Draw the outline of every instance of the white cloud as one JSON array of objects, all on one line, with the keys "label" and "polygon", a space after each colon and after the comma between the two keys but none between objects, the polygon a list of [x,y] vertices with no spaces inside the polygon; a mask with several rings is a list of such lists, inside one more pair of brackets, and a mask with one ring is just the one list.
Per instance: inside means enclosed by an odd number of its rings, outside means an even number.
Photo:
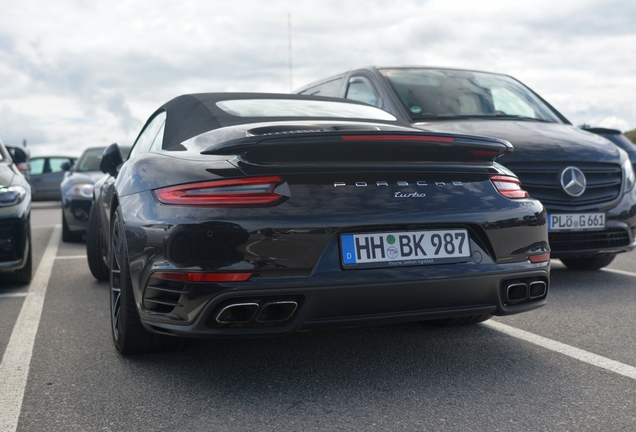
[{"label": "white cloud", "polygon": [[1,105],[0,132],[6,141],[24,135],[30,143],[75,149],[115,142],[130,144],[149,115],[159,106],[178,94],[211,91],[265,91],[286,92],[290,90],[288,17],[291,13],[293,88],[357,66],[419,64],[472,68],[511,74],[534,89],[577,125],[595,119],[620,126],[621,130],[636,128],[636,110],[632,102],[636,81],[636,61],[629,55],[631,46],[636,46],[636,31],[631,21],[636,14],[636,4],[619,0],[555,1],[544,0],[507,2],[493,0],[471,1],[437,0],[360,1],[257,0],[213,1],[206,2],[154,0],[109,3],[93,0],[4,0],[0,4],[0,98]]}]

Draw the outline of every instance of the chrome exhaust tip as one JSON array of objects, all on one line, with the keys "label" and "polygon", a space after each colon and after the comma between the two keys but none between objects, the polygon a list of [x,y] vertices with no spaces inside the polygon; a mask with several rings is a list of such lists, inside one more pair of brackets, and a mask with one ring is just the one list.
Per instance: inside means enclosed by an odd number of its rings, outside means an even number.
[{"label": "chrome exhaust tip", "polygon": [[274,323],[286,321],[291,318],[297,309],[298,305],[297,301],[271,301],[273,302],[268,302],[263,305],[257,319],[258,322],[265,323]]},{"label": "chrome exhaust tip", "polygon": [[246,323],[252,320],[255,316],[259,309],[259,303],[247,302],[245,303],[236,303],[227,305],[220,310],[216,317],[216,321],[221,324],[235,324]]},{"label": "chrome exhaust tip", "polygon": [[507,286],[506,291],[506,297],[509,302],[519,302],[525,300],[528,296],[528,284],[520,282],[516,282],[511,284]]},{"label": "chrome exhaust tip", "polygon": [[547,292],[547,284],[543,281],[534,281],[529,284],[529,291],[528,295],[529,299],[536,299],[545,296]]}]

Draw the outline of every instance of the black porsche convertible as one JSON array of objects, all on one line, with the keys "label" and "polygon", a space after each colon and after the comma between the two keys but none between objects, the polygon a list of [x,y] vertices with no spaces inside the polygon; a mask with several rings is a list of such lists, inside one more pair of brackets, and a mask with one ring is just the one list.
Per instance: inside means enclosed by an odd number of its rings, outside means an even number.
[{"label": "black porsche convertible", "polygon": [[549,286],[550,257],[546,213],[540,201],[529,198],[514,175],[494,161],[514,148],[504,140],[474,136],[423,132],[374,107],[339,99],[292,95],[210,93],[179,96],[160,107],[145,124],[124,164],[116,143],[105,150],[99,167],[109,175],[96,182],[87,235],[88,263],[95,278],[110,281],[112,332],[116,348],[125,355],[176,348],[182,338],[282,335],[303,329],[422,320],[435,325],[455,325],[480,322],[494,316],[530,311],[545,304]]}]

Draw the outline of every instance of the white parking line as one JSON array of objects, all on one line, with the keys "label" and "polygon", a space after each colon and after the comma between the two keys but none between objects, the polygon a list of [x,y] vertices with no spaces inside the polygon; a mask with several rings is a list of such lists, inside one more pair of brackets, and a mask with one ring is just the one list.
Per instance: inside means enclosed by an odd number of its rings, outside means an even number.
[{"label": "white parking line", "polygon": [[0,365],[0,408],[0,431],[16,431],[24,395],[34,343],[40,320],[45,297],[50,277],[61,236],[61,225],[56,225],[40,263],[29,287],[29,291],[16,322]]},{"label": "white parking line", "polygon": [[54,259],[58,260],[77,259],[87,259],[87,255],[71,255],[69,256],[58,256]]},{"label": "white parking line", "polygon": [[600,269],[603,271],[615,273],[628,276],[635,277],[636,277],[636,273],[622,270],[609,268],[603,268],[605,269]]},{"label": "white parking line", "polygon": [[627,377],[636,380],[636,367],[624,364],[571,346],[563,343],[559,342],[528,332],[494,321],[483,322],[483,325],[497,331],[508,335],[542,347],[547,349],[573,358],[586,363]]},{"label": "white parking line", "polygon": [[21,293],[16,293],[0,294],[0,299],[3,298],[10,298],[25,297],[29,294],[25,292],[19,292]]}]

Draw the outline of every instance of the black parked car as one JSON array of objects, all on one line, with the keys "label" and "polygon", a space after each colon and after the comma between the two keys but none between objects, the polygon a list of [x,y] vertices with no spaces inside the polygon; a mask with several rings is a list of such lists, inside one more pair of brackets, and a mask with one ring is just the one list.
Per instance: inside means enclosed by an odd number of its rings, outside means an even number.
[{"label": "black parked car", "polygon": [[73,157],[63,156],[39,156],[30,158],[28,179],[31,186],[33,201],[40,201],[53,200],[57,201],[61,200],[60,185],[65,175],[64,166],[71,166],[75,163],[77,159]]},{"label": "black parked car", "polygon": [[542,201],[548,212],[549,237],[553,258],[558,258],[570,268],[586,270],[598,269],[610,264],[616,254],[633,250],[636,246],[636,191],[634,187],[634,172],[627,154],[606,140],[575,127],[548,103],[530,89],[515,79],[505,75],[465,70],[418,67],[366,67],[341,74],[310,84],[296,91],[301,94],[339,97],[366,102],[381,108],[418,128],[429,131],[485,135],[505,139],[513,144],[515,151],[497,160],[517,175],[531,196]]},{"label": "black parked car", "polygon": [[280,335],[306,328],[424,320],[443,325],[480,322],[494,315],[509,315],[544,306],[549,284],[549,253],[546,212],[539,201],[527,197],[513,174],[493,161],[513,149],[507,141],[473,136],[426,133],[408,126],[382,110],[361,103],[294,95],[212,93],[180,96],[160,107],[145,124],[124,165],[117,144],[105,150],[100,168],[111,175],[96,182],[87,238],[87,254],[92,273],[97,279],[110,280],[112,332],[117,350],[126,354],[162,349],[176,342],[167,336],[214,337]]},{"label": "black parked car", "polygon": [[13,161],[4,144],[0,140],[0,271],[2,282],[7,281],[22,284],[30,283],[32,276],[32,259],[31,240],[30,217],[31,203],[30,186]]},{"label": "black parked car", "polygon": [[[93,196],[93,184],[105,174],[99,169],[102,154],[106,147],[93,147],[85,150],[73,166],[68,162],[62,163],[61,169],[67,172],[60,185],[62,201],[62,239],[66,242],[79,241],[86,232]],[[120,147],[125,158],[128,153],[130,147]]]},{"label": "black parked car", "polygon": [[625,136],[620,130],[583,125],[581,128],[586,131],[599,135],[607,139],[628,153],[628,154],[633,166],[636,165],[636,145]]}]

